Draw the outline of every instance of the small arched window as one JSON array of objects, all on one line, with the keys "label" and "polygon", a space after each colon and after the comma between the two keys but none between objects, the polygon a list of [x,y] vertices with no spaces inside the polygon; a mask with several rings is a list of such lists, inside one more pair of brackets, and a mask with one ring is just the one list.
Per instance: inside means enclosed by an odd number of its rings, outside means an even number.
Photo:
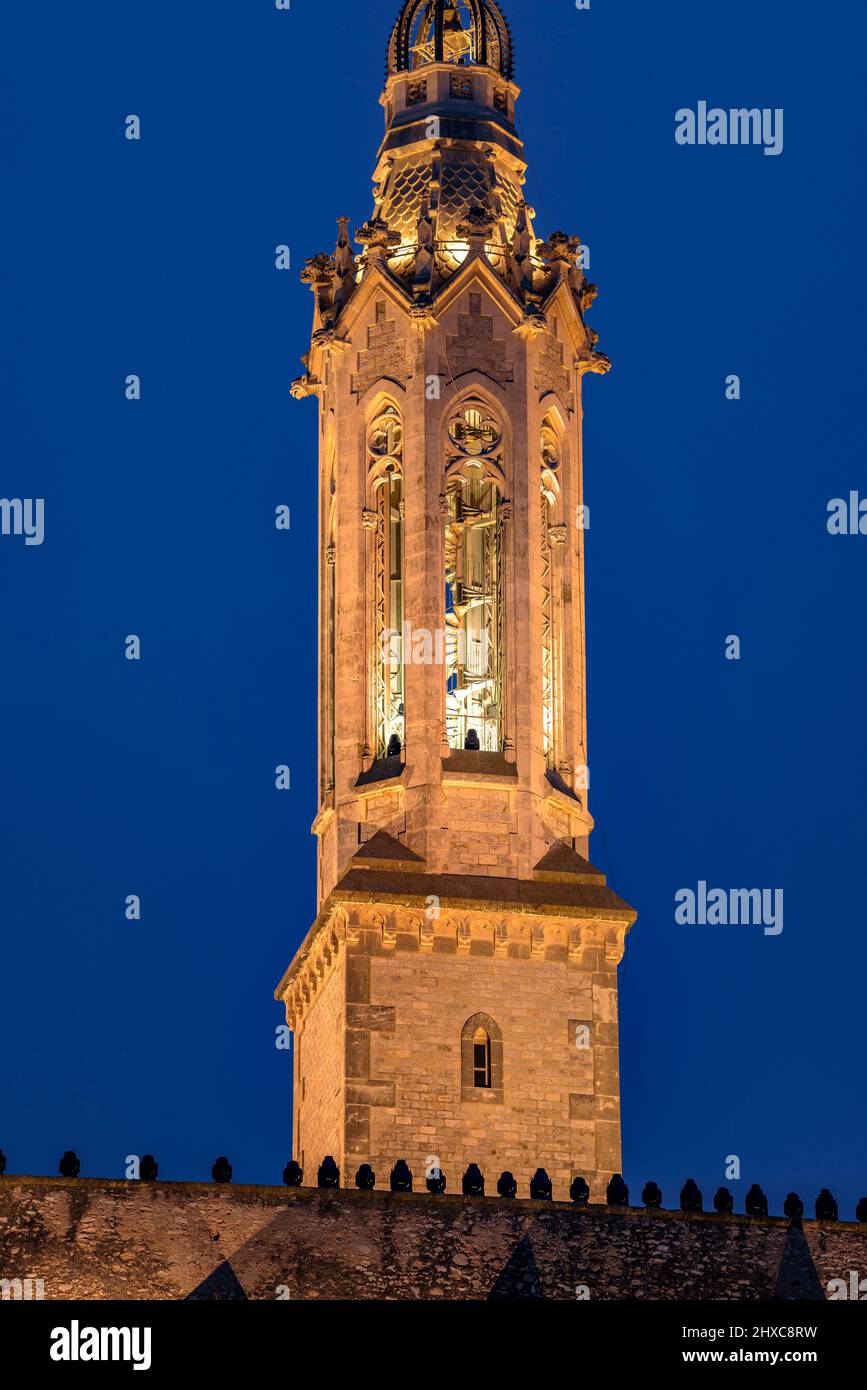
[{"label": "small arched window", "polygon": [[501,1030],[493,1018],[483,1013],[478,1013],[466,1021],[461,1032],[461,1084],[462,1100],[478,1103],[503,1103],[503,1046]]},{"label": "small arched window", "polygon": [[491,1084],[491,1050],[490,1039],[485,1029],[480,1027],[476,1030],[473,1040],[474,1068],[474,1087],[490,1089]]}]

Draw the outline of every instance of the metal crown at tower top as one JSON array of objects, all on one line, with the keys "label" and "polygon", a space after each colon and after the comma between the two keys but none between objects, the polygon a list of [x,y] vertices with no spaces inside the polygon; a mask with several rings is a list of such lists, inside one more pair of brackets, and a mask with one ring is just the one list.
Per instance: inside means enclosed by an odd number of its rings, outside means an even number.
[{"label": "metal crown at tower top", "polygon": [[501,8],[494,0],[458,0],[453,4],[443,0],[406,0],[393,29],[388,49],[387,76],[414,70],[429,64],[444,62],[493,68],[509,81],[513,76],[513,54],[511,33]]}]

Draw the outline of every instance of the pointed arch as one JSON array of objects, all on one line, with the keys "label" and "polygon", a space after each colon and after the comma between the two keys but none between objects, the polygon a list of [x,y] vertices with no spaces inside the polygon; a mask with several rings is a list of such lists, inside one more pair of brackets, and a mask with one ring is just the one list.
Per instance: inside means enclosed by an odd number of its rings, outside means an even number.
[{"label": "pointed arch", "polygon": [[322,658],[320,664],[321,679],[320,698],[320,801],[333,793],[335,782],[336,674],[336,612],[337,520],[336,444],[333,422],[329,417],[325,427],[323,443],[324,468],[321,481],[320,514],[321,518],[322,592],[320,643]]},{"label": "pointed arch", "polygon": [[563,752],[564,704],[564,641],[562,563],[561,559],[569,532],[562,520],[562,471],[565,432],[562,419],[556,409],[549,409],[542,421],[539,434],[540,521],[541,613],[541,649],[540,656],[542,749],[548,769],[558,771]]},{"label": "pointed arch", "polygon": [[374,760],[401,754],[405,740],[405,670],[403,602],[404,592],[405,510],[403,448],[403,413],[393,398],[385,392],[376,393],[364,415],[365,498],[363,521],[367,542],[368,604],[368,747]]},{"label": "pointed arch", "polygon": [[443,483],[442,487],[445,656],[445,725],[449,748],[501,752],[505,727],[503,705],[504,591],[503,576],[506,413],[484,392],[473,388],[457,394],[442,414]]}]

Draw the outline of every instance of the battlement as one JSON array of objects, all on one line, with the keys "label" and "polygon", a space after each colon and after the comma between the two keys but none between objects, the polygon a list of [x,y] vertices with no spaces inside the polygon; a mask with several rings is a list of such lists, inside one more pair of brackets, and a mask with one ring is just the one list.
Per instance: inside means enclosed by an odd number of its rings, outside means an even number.
[{"label": "battlement", "polygon": [[860,1277],[867,1274],[867,1224],[755,1217],[458,1195],[189,1183],[7,1177],[0,1180],[0,1280],[41,1280],[46,1300],[494,1299],[603,1300],[824,1300],[843,1287],[858,1293]]}]

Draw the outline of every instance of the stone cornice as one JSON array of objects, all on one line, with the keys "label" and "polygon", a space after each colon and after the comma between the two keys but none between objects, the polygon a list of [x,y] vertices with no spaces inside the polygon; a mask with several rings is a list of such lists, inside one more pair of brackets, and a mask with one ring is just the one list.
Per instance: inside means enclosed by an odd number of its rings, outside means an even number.
[{"label": "stone cornice", "polygon": [[[287,1022],[294,1028],[316,998],[346,946],[363,946],[372,954],[384,956],[405,952],[457,957],[473,955],[490,958],[559,963],[586,971],[614,970],[622,958],[626,935],[638,914],[609,889],[599,884],[480,879],[470,876],[379,872],[371,869],[350,869],[327,900],[275,992],[276,999],[285,1003]],[[483,885],[493,891],[481,893]]]}]

